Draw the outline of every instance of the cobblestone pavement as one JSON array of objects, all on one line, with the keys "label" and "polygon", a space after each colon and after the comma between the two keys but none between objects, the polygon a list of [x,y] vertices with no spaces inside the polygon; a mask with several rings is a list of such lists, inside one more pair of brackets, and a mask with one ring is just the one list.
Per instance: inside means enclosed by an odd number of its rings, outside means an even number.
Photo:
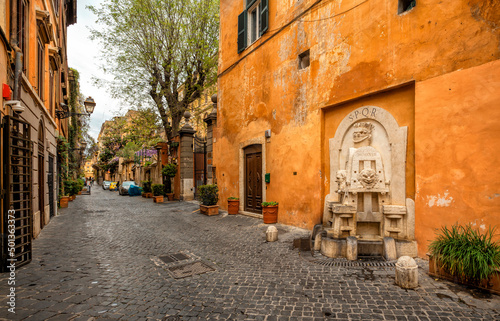
[{"label": "cobblestone pavement", "polygon": [[[500,320],[500,297],[483,294],[483,298],[476,298],[463,287],[429,278],[425,272],[425,261],[420,261],[420,287],[415,290],[403,290],[394,285],[394,270],[390,267],[331,267],[318,264],[306,253],[292,248],[292,239],[309,234],[304,230],[279,225],[280,237],[278,242],[266,243],[264,232],[267,228],[259,219],[237,215],[204,216],[199,213],[195,202],[177,202],[154,204],[152,199],[123,196],[96,187],[90,196],[80,196],[46,226],[38,239],[34,241],[33,262],[17,270],[16,297],[16,315],[8,314],[6,304],[7,274],[0,274],[1,304],[0,317],[19,320],[163,320],[455,320]],[[165,268],[191,262],[198,258],[214,271],[176,279]],[[162,264],[157,257],[179,252],[186,254],[185,261]]]}]

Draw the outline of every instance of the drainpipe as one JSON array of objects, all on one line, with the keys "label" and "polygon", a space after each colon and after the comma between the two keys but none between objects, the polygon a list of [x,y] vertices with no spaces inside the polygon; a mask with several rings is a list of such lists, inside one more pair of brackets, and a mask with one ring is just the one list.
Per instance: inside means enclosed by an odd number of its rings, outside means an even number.
[{"label": "drainpipe", "polygon": [[14,100],[20,100],[20,80],[22,72],[23,65],[22,58],[23,55],[19,48],[18,48],[16,44],[15,49],[16,52],[15,61],[14,84],[14,91],[13,96],[14,94]]},{"label": "drainpipe", "polygon": [[[19,43],[18,34],[18,12],[17,1],[11,0],[10,2],[12,10],[11,11],[11,26],[10,35],[11,45],[15,51],[15,60],[14,81],[13,100],[20,100],[20,79],[22,71],[23,66],[22,57],[22,53],[19,47],[18,48]],[[14,113],[11,110],[10,114]]]}]

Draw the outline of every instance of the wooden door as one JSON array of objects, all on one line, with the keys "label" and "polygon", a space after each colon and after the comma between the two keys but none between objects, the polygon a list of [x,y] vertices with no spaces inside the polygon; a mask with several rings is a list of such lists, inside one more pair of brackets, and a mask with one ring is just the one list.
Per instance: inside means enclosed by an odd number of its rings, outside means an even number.
[{"label": "wooden door", "polygon": [[262,209],[261,205],[262,201],[262,158],[261,145],[253,145],[245,148],[245,211],[246,211],[262,214]]}]

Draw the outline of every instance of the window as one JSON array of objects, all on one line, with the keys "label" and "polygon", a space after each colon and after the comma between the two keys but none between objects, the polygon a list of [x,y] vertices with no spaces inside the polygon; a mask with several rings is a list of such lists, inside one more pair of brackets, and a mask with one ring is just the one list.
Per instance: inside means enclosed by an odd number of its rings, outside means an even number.
[{"label": "window", "polygon": [[37,70],[38,82],[37,86],[39,98],[43,101],[43,92],[44,72],[44,46],[40,38],[38,38],[37,57],[38,68]]},{"label": "window", "polygon": [[242,52],[248,45],[250,45],[263,35],[268,29],[269,20],[268,19],[269,14],[268,3],[269,0],[246,0],[246,8],[238,17],[238,53]]},{"label": "window", "polygon": [[28,42],[27,38],[28,29],[27,25],[28,17],[28,4],[26,0],[18,0],[18,23],[17,27],[18,33],[18,45],[23,55],[22,59],[23,65],[23,72],[26,73],[27,69],[27,60],[28,62],[27,56],[28,50],[27,46]]},{"label": "window", "polygon": [[303,69],[309,67],[310,63],[310,53],[309,49],[302,53],[298,56],[299,60],[299,69]]},{"label": "window", "polygon": [[416,0],[398,0],[398,14],[401,14],[410,10],[414,7],[416,6]]},{"label": "window", "polygon": [[61,0],[53,0],[54,7],[55,13],[58,17],[59,13],[59,1]]}]

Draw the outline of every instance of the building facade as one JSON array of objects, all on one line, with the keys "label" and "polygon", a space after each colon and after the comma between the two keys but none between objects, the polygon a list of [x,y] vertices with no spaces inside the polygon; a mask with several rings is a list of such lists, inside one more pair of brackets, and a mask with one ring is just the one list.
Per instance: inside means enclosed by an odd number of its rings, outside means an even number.
[{"label": "building facade", "polygon": [[[43,227],[57,211],[57,136],[68,137],[68,119],[61,120],[56,117],[57,111],[67,109],[69,84],[67,60],[67,27],[76,22],[76,1],[57,0],[43,1],[11,0],[13,1],[0,1],[0,34],[2,39],[0,49],[0,81],[2,85],[1,111],[2,125],[2,167],[8,170],[2,170],[2,209],[14,208],[21,219],[23,238],[27,242],[38,235]],[[5,232],[4,225],[1,233]]]},{"label": "building facade", "polygon": [[499,171],[495,165],[499,157],[493,146],[500,145],[500,136],[496,135],[500,113],[496,107],[500,101],[500,28],[500,4],[490,1],[455,1],[452,5],[433,1],[326,1],[222,0],[220,7],[221,25],[219,62],[217,127],[214,131],[214,158],[222,208],[226,207],[225,198],[232,196],[240,197],[240,214],[261,215],[261,201],[279,201],[279,222],[309,229],[320,223],[332,237],[378,239],[386,237],[411,242],[411,255],[424,256],[436,230],[453,223],[470,223],[481,229],[497,224],[500,200],[497,196]]}]

